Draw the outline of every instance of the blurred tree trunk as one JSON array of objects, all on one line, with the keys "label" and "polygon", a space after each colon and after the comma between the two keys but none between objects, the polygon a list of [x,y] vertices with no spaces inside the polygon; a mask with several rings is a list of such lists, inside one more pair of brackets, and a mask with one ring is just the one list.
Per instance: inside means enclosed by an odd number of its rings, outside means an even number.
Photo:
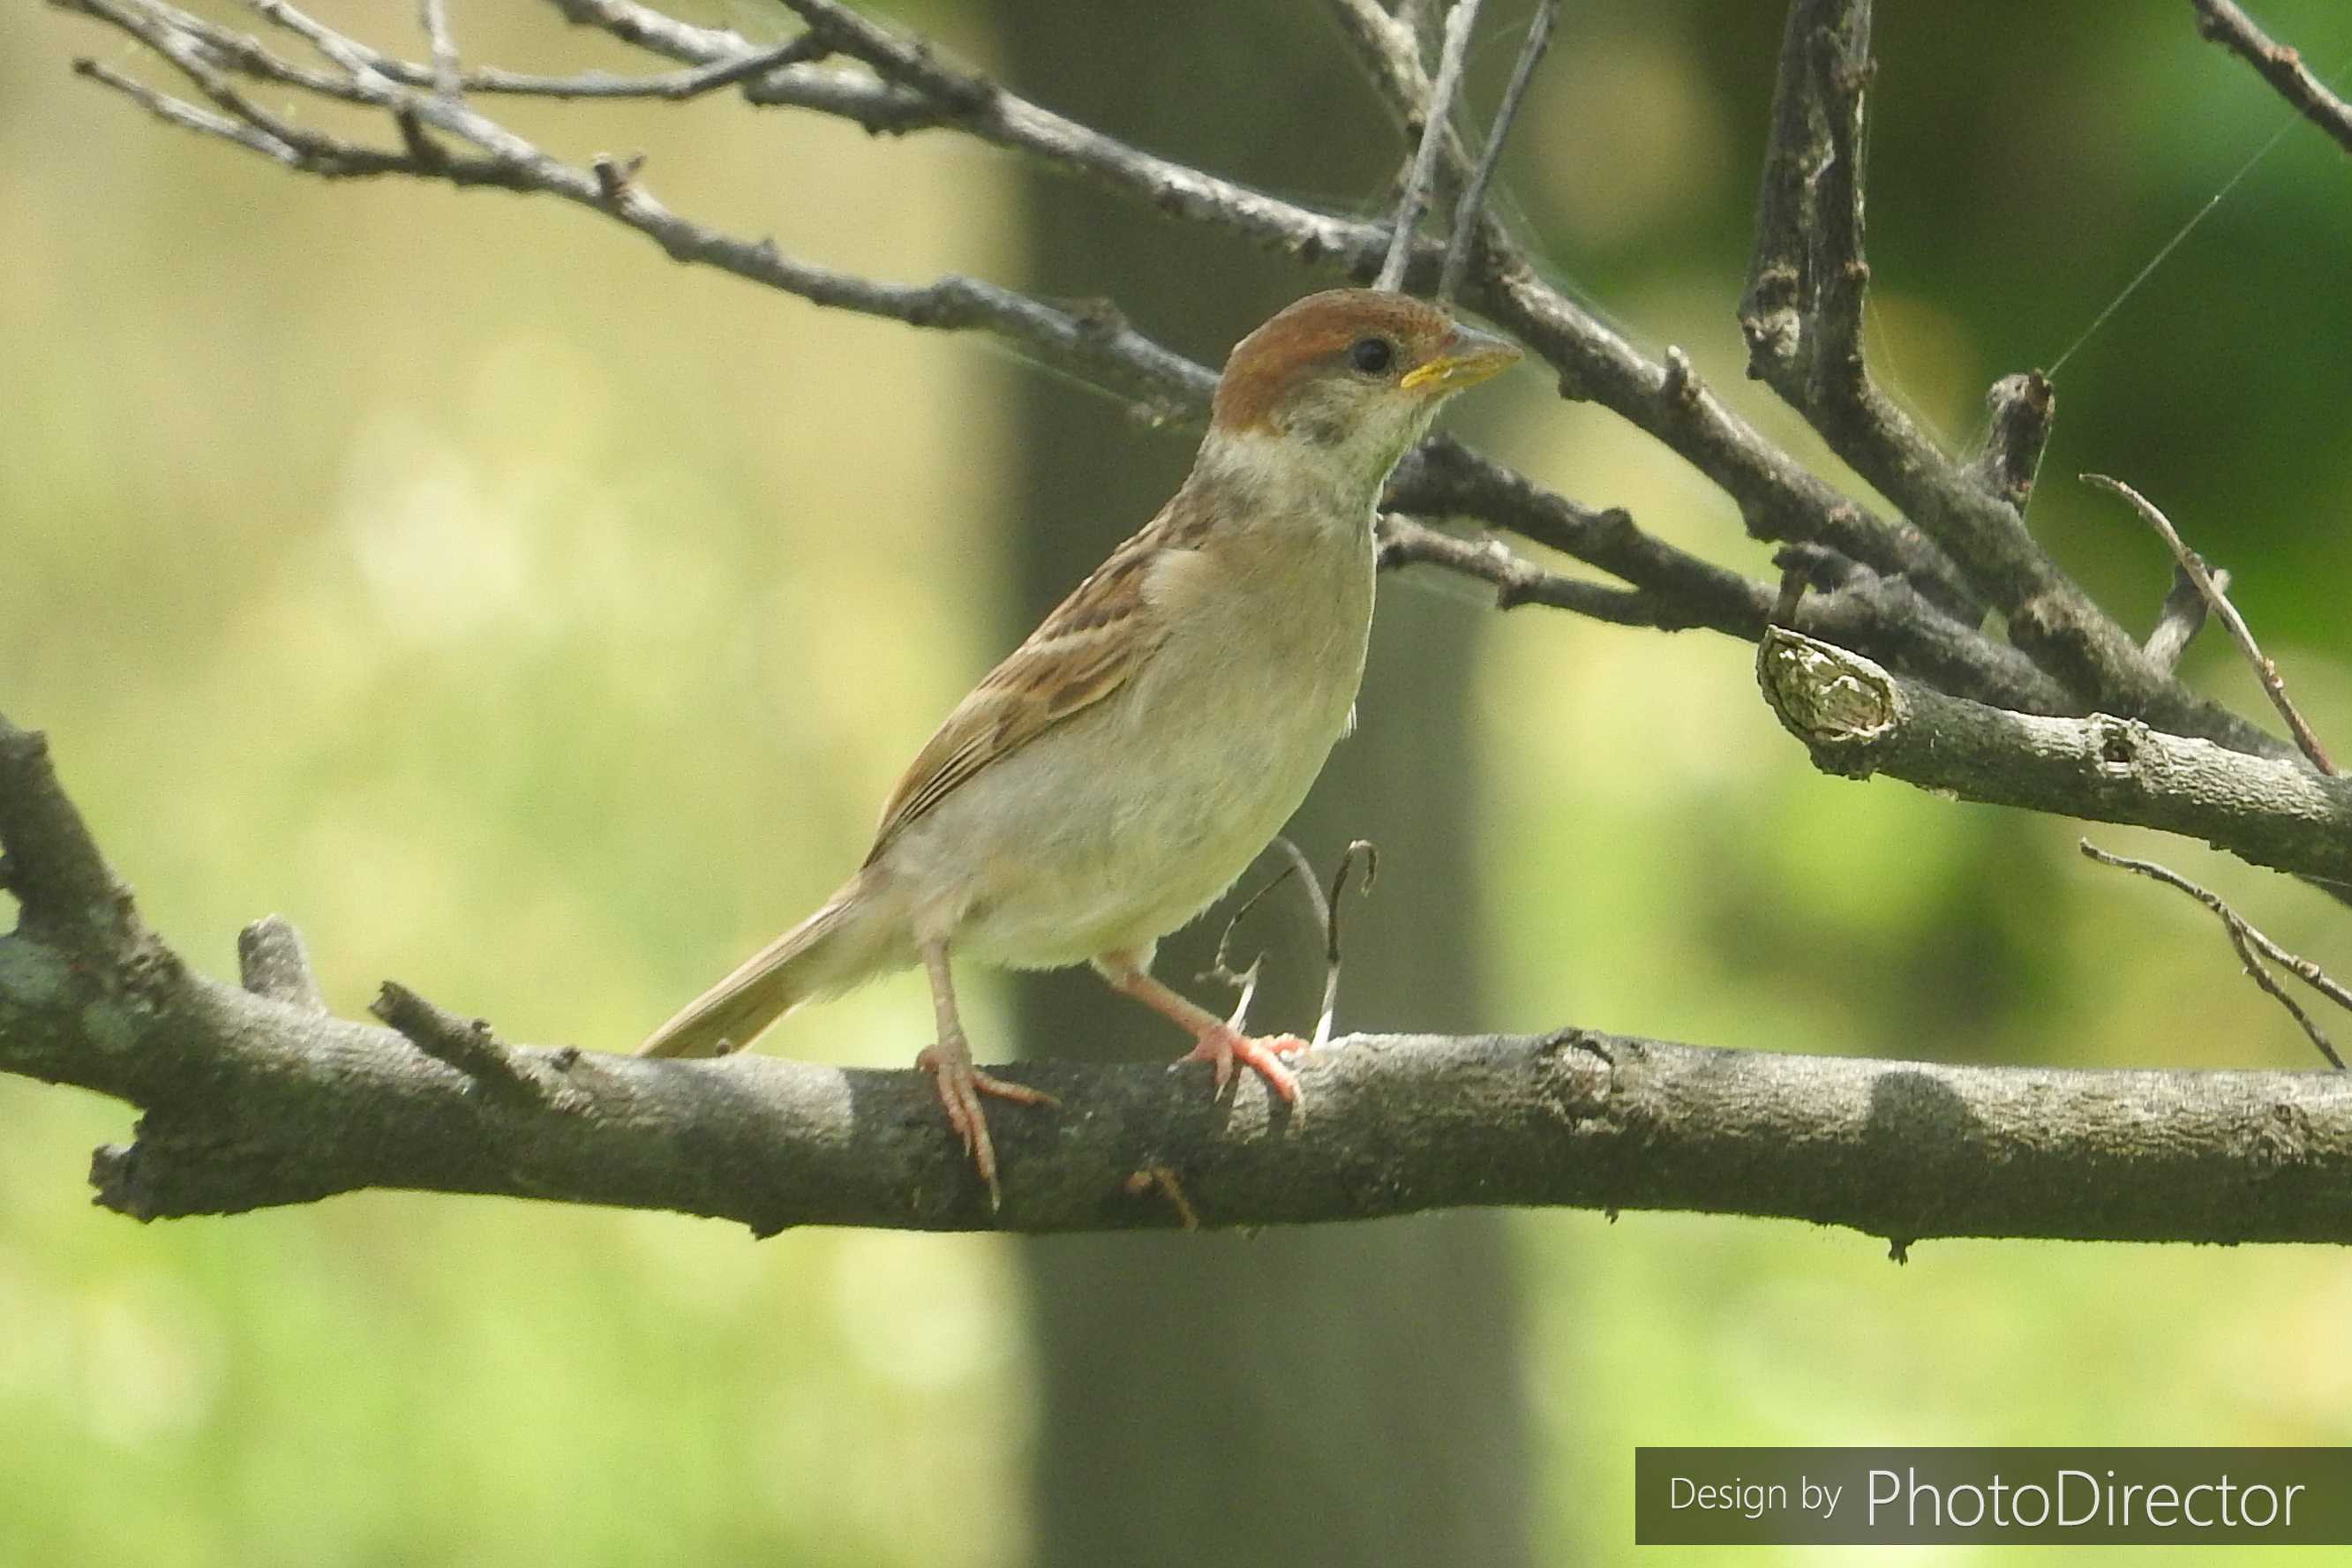
[{"label": "blurred tree trunk", "polygon": [[[1483,1213],[1257,1235],[1081,1237],[1024,1245],[1042,1387],[1034,1480],[1036,1561],[1045,1568],[1399,1563],[1510,1568],[1530,1562],[1528,1440],[1514,1271],[1500,1218]],[[1152,148],[1268,186],[1345,202],[1383,191],[1399,147],[1328,23],[1310,6],[1220,6],[1211,26],[1196,7],[1096,0],[1005,0],[997,11],[1009,78],[1050,104]],[[1473,750],[1463,695],[1473,616],[1384,587],[1358,735],[1342,745],[1291,833],[1327,872],[1349,838],[1372,837],[1382,852],[1379,894],[1350,904],[1343,1026],[1465,1028],[1478,1022],[1468,815]],[[1145,328],[1214,364],[1235,338],[1303,289],[1296,270],[1071,183],[1035,176],[1028,192],[1033,287],[1052,295],[1114,294]],[[1115,404],[1039,375],[1025,379],[1013,542],[1018,635],[1167,497],[1188,465],[1192,441],[1137,429]],[[1070,1051],[1174,1057],[1181,1037],[1081,971],[1024,982],[1016,998],[1021,1038]],[[1248,952],[1271,948],[1257,1027],[1298,1027],[1312,1019],[1322,967],[1297,896],[1286,889],[1251,915]],[[1222,1011],[1228,998],[1197,981],[1223,921],[1215,916],[1163,946],[1160,973]]]}]

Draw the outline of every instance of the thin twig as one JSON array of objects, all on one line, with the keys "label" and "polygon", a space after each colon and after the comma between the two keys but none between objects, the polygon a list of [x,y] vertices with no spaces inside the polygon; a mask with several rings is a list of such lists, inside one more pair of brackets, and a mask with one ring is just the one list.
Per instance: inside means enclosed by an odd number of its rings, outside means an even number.
[{"label": "thin twig", "polygon": [[1268,851],[1282,855],[1288,862],[1274,878],[1247,897],[1228,920],[1217,943],[1211,967],[1200,977],[1237,988],[1242,994],[1228,1024],[1245,1031],[1246,1014],[1259,978],[1264,955],[1257,956],[1245,969],[1235,971],[1231,963],[1231,946],[1242,920],[1273,891],[1296,878],[1305,893],[1325,946],[1326,973],[1318,1021],[1310,1047],[1318,1050],[1330,1041],[1341,967],[1339,899],[1359,858],[1367,866],[1361,890],[1368,894],[1377,873],[1378,849],[1367,840],[1353,841],[1342,853],[1327,894],[1305,852],[1288,837],[1278,835],[1268,844]]},{"label": "thin twig", "polygon": [[2271,958],[2340,1007],[2352,1010],[2352,994],[2315,964],[2286,950],[2249,923],[2218,895],[2158,863],[2105,852],[2085,839],[2077,841],[2082,853],[2095,862],[2140,873],[2174,888],[2203,904],[2221,921],[2249,977],[2286,1009],[2329,1063],[2340,1072],[2347,1065],[2320,1027],[2269,972],[2257,955]]},{"label": "thin twig", "polygon": [[1450,301],[1459,290],[1476,244],[1486,192],[1496,172],[1507,134],[1515,121],[1536,68],[1547,49],[1560,12],[1561,0],[1541,0],[1528,24],[1517,60],[1482,151],[1457,203],[1450,242],[1435,297],[1440,303]]},{"label": "thin twig", "polygon": [[1540,570],[1493,538],[1467,539],[1442,531],[1398,513],[1382,513],[1378,523],[1379,566],[1385,571],[1419,564],[1433,565],[1492,585],[1496,609],[1507,610],[1532,603],[1570,610],[1614,624],[1655,627],[1669,612],[1656,594],[1588,581]]},{"label": "thin twig", "polygon": [[1401,287],[1426,204],[1439,151],[1444,142],[1454,104],[1459,93],[1468,40],[1482,0],[1457,0],[1446,19],[1438,73],[1426,109],[1423,131],[1400,198],[1389,248],[1374,287],[1392,290]]},{"label": "thin twig", "polygon": [[1277,835],[1269,847],[1286,852],[1295,862],[1244,900],[1226,922],[1216,945],[1210,967],[1201,973],[1201,979],[1228,986],[1238,992],[1237,1001],[1226,1022],[1237,1031],[1247,1032],[1247,1015],[1262,974],[1265,953],[1255,956],[1245,969],[1235,971],[1231,963],[1233,942],[1244,917],[1261,902],[1307,864],[1303,853],[1286,837]]},{"label": "thin twig", "polygon": [[2129,486],[2104,475],[2084,474],[2083,481],[2124,499],[2167,544],[2179,564],[2235,640],[2276,709],[2286,722],[2300,750],[2320,772],[2334,778],[2338,771],[2299,711],[2289,699],[2275,663],[2263,654],[2249,628],[2201,559],[2187,544],[2165,515]]},{"label": "thin twig", "polygon": [[460,59],[447,16],[446,0],[419,0],[420,23],[427,36],[431,57],[434,89],[442,98],[456,98],[460,90]]},{"label": "thin twig", "polygon": [[1244,970],[1235,971],[1231,965],[1231,947],[1241,923],[1265,898],[1296,877],[1306,894],[1316,927],[1326,934],[1327,946],[1334,924],[1331,909],[1307,857],[1287,835],[1276,835],[1264,852],[1278,853],[1288,862],[1276,875],[1244,900],[1228,919],[1217,943],[1211,967],[1201,977],[1239,989],[1240,998],[1228,1021],[1232,1028],[1246,1032],[1246,1015],[1260,977],[1265,954],[1259,954]]},{"label": "thin twig", "polygon": [[401,984],[385,980],[369,1010],[426,1055],[459,1071],[488,1093],[513,1100],[544,1103],[551,1099],[551,1086],[535,1075],[523,1058],[500,1040],[485,1019],[461,1019]]},{"label": "thin twig", "polygon": [[1356,862],[1360,858],[1365,865],[1360,893],[1369,896],[1377,879],[1378,848],[1368,840],[1355,840],[1345,850],[1334,872],[1325,909],[1327,969],[1321,1005],[1310,1048],[1318,1051],[1328,1045],[1332,1037],[1341,971],[1340,911],[1343,902],[1341,897]]},{"label": "thin twig", "polygon": [[2232,0],[2190,0],[2200,16],[2199,31],[2203,37],[2221,44],[2251,64],[2282,98],[2337,141],[2348,152],[2352,152],[2352,104],[2332,93],[2305,65],[2297,49],[2272,41]]},{"label": "thin twig", "polygon": [[71,67],[78,75],[115,90],[167,124],[223,139],[276,162],[294,165],[299,163],[299,155],[290,147],[250,125],[163,93],[93,58],[77,57]]}]

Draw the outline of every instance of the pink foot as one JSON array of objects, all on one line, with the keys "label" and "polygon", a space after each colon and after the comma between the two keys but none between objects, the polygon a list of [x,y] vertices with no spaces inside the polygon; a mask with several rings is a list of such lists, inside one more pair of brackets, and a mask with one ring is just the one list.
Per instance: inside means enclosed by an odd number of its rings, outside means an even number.
[{"label": "pink foot", "polygon": [[1249,1037],[1223,1023],[1201,1033],[1194,1050],[1181,1061],[1205,1061],[1212,1064],[1215,1087],[1221,1093],[1232,1077],[1236,1061],[1253,1070],[1264,1080],[1270,1092],[1290,1103],[1297,1104],[1299,1095],[1297,1079],[1280,1059],[1281,1055],[1306,1051],[1308,1043],[1292,1035]]},{"label": "pink foot", "polygon": [[1059,1102],[1048,1092],[984,1073],[972,1065],[968,1049],[960,1039],[950,1044],[930,1046],[918,1055],[917,1067],[936,1076],[936,1089],[950,1126],[957,1133],[988,1189],[992,1209],[1002,1207],[996,1159],[982,1107],[982,1096],[992,1096],[1020,1104],[1055,1107]]}]

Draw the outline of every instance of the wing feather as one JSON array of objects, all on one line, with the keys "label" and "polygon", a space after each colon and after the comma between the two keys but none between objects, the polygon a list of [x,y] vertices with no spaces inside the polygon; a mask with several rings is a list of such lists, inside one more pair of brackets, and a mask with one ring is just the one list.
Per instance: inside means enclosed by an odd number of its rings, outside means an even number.
[{"label": "wing feather", "polygon": [[1146,587],[1153,563],[1170,549],[1189,549],[1197,542],[1202,519],[1192,517],[1181,494],[1150,525],[1126,541],[1052,612],[1024,643],[996,666],[943,722],[898,783],[884,808],[867,864],[877,860],[895,837],[991,765],[1117,691],[1153,653],[1160,640]]}]

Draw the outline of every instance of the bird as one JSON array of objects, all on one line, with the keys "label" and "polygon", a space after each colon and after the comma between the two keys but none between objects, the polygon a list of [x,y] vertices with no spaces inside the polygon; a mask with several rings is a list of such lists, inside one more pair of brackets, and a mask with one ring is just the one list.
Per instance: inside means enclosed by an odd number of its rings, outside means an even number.
[{"label": "bird", "polygon": [[1295,1104],[1299,1084],[1282,1056],[1305,1048],[1293,1036],[1252,1037],[1152,977],[1156,944],[1222,897],[1294,812],[1353,720],[1375,601],[1376,509],[1391,474],[1453,394],[1505,371],[1522,355],[1507,339],[1460,322],[1443,308],[1396,291],[1349,287],[1301,298],[1239,340],[1217,380],[1207,429],[1187,478],[1151,520],[1118,548],[953,709],[894,787],[864,863],[827,901],[677,1012],[638,1048],[647,1057],[718,1056],[740,1049],[801,1004],[919,964],[930,983],[937,1037],[917,1058],[995,1207],[1003,1193],[983,1100],[1052,1107],[1053,1096],[977,1069],[958,1013],[950,958],[1036,970],[1089,963],[1111,987],[1186,1030],[1221,1095],[1239,1062]]}]

